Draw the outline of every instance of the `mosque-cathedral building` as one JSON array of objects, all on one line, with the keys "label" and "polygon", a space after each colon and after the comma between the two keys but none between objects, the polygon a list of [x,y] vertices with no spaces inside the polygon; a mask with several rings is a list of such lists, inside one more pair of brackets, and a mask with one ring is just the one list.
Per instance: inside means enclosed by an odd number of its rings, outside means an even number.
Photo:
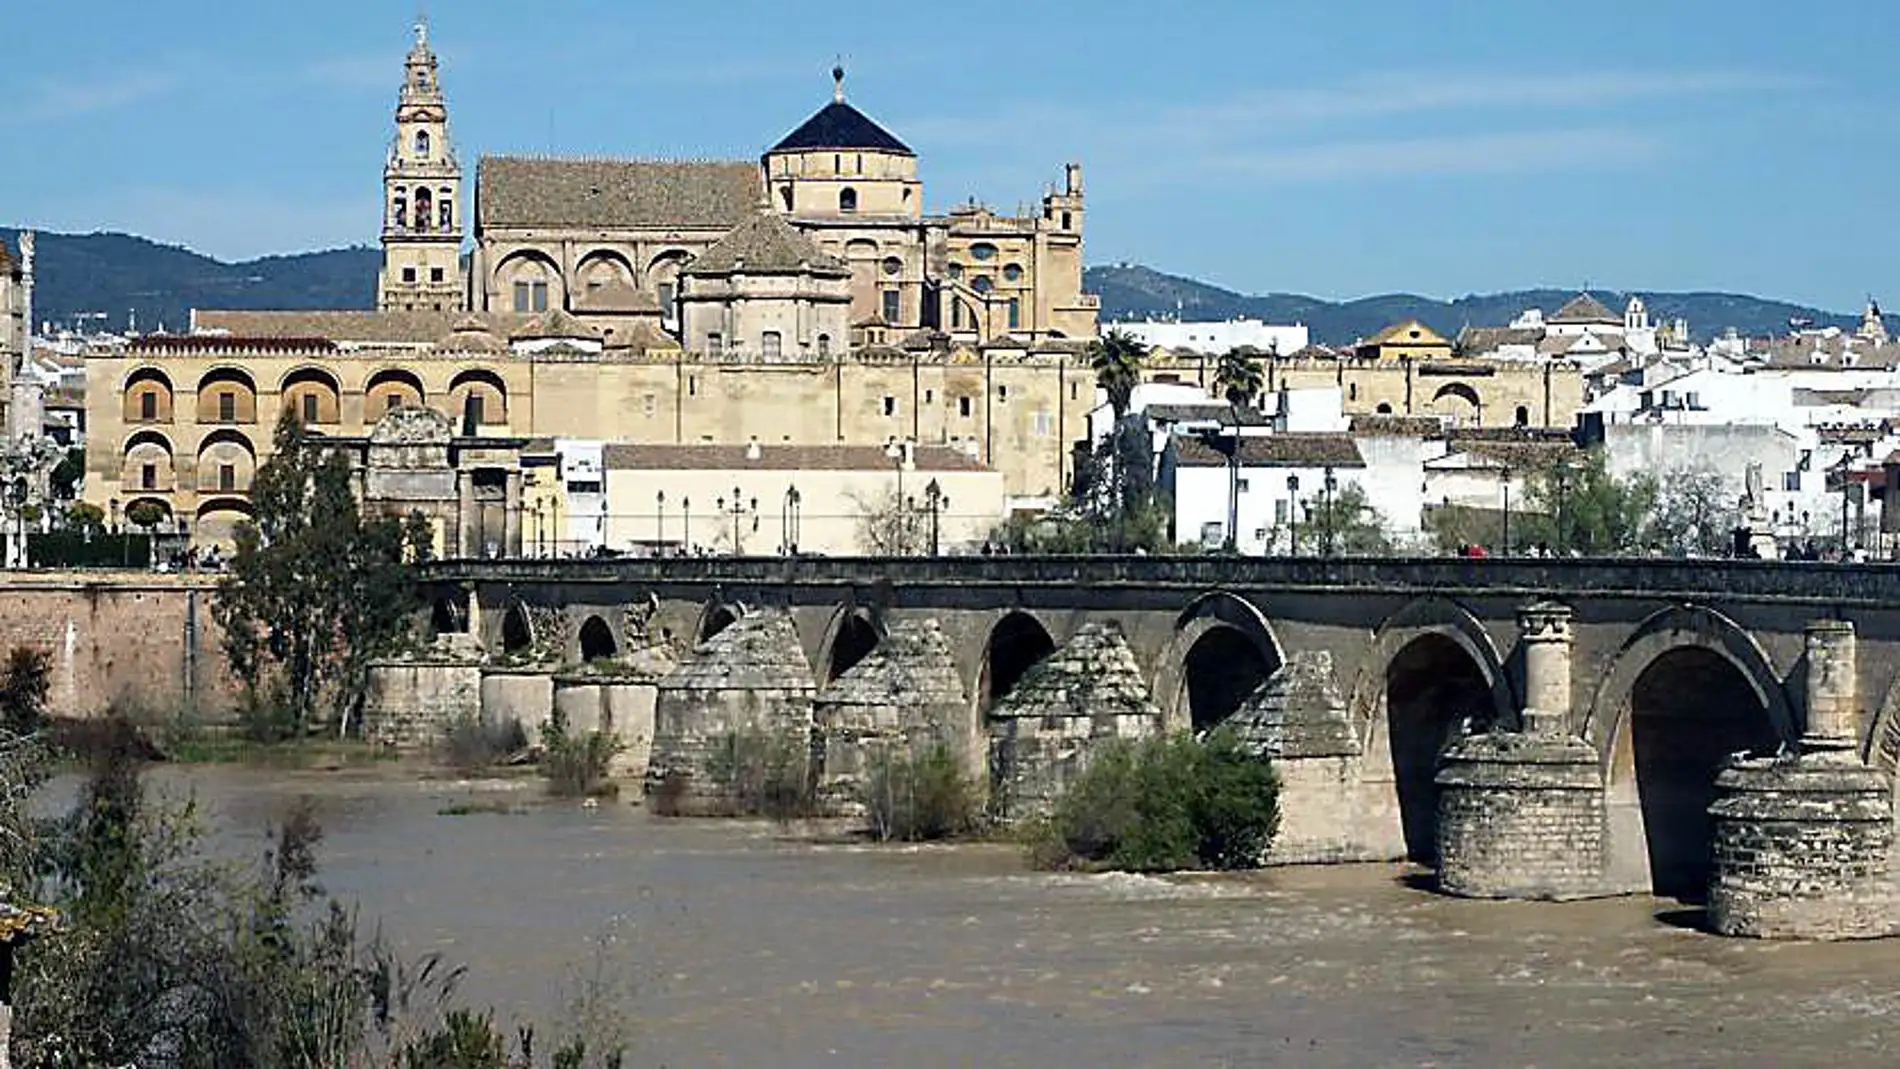
[{"label": "mosque-cathedral building", "polygon": [[149,337],[88,359],[88,499],[117,515],[142,498],[162,502],[183,535],[222,541],[249,513],[247,490],[284,408],[361,459],[366,501],[435,516],[445,552],[520,552],[538,463],[560,441],[627,442],[646,446],[855,449],[906,441],[996,473],[1000,505],[1052,501],[1064,491],[1095,394],[1085,348],[1097,333],[1098,299],[1082,292],[1084,205],[1081,167],[1071,164],[1030,215],[1005,217],[972,202],[945,215],[927,215],[917,153],[846,100],[844,70],[835,70],[832,99],[756,161],[671,161],[486,157],[476,167],[472,213],[464,214],[463,180],[438,65],[424,24],[407,58],[387,165],[376,311],[354,312],[195,311],[190,335]]}]

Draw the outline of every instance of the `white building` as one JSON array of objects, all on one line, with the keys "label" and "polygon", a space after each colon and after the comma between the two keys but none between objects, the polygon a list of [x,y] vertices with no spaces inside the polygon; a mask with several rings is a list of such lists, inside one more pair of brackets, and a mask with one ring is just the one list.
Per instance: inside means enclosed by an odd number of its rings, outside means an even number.
[{"label": "white building", "polygon": [[[1337,494],[1351,486],[1363,486],[1366,464],[1351,436],[1339,434],[1273,434],[1241,438],[1234,498],[1237,515],[1236,550],[1243,555],[1292,554],[1318,554],[1326,533],[1311,522],[1326,494]],[[1177,541],[1218,548],[1227,541],[1231,476],[1227,457],[1198,438],[1176,436],[1162,465],[1161,487],[1173,497]]]},{"label": "white building", "polygon": [[1120,331],[1150,347],[1211,353],[1223,353],[1237,348],[1250,347],[1264,353],[1293,354],[1310,345],[1310,329],[1303,324],[1273,325],[1251,318],[1237,318],[1232,320],[1194,322],[1151,320],[1135,322],[1111,322],[1104,327],[1104,332]]}]

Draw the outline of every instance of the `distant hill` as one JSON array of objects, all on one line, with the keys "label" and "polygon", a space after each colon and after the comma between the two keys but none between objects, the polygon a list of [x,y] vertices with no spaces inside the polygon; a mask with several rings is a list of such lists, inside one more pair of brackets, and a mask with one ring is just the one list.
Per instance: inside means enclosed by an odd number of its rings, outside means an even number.
[{"label": "distant hill", "polygon": [[[1407,294],[1380,295],[1340,303],[1292,294],[1246,295],[1134,264],[1091,267],[1085,272],[1085,289],[1101,296],[1103,321],[1159,317],[1211,320],[1248,316],[1276,323],[1305,323],[1317,343],[1348,344],[1401,320],[1416,318],[1449,337],[1466,325],[1504,325],[1528,308],[1541,308],[1548,316],[1577,294],[1571,290],[1535,289],[1488,295],[1471,295],[1448,301]],[[1746,335],[1786,334],[1791,318],[1813,320],[1819,326],[1857,327],[1858,318],[1773,300],[1724,293],[1643,293],[1654,322],[1686,318],[1694,336],[1705,341],[1731,327]],[[1594,294],[1613,310],[1622,310],[1630,295],[1616,291],[1594,290]]]},{"label": "distant hill", "polygon": [[[358,247],[226,263],[185,249],[119,233],[72,234],[40,233],[36,319],[71,326],[80,315],[103,314],[88,325],[125,330],[133,312],[140,330],[186,330],[191,308],[258,309],[364,309],[372,307],[381,254],[374,248]],[[1537,289],[1445,301],[1408,294],[1383,295],[1342,302],[1289,294],[1250,296],[1137,265],[1089,267],[1085,287],[1101,295],[1103,320],[1173,315],[1202,320],[1252,316],[1272,322],[1308,324],[1317,342],[1345,345],[1402,319],[1416,318],[1449,335],[1466,325],[1503,325],[1530,306],[1552,312],[1576,294],[1565,290]],[[1852,328],[1856,318],[1772,300],[1718,293],[1644,293],[1655,320],[1685,317],[1697,338],[1709,338],[1730,327],[1754,336],[1786,332],[1790,317]],[[1621,309],[1628,296],[1612,291],[1596,292],[1613,309]],[[17,251],[17,230],[0,227],[0,238]]]},{"label": "distant hill", "polygon": [[[125,330],[134,312],[140,330],[186,330],[191,308],[264,309],[348,309],[373,307],[381,252],[367,248],[353,248],[225,263],[191,251],[120,233],[77,235],[41,232],[37,240],[35,319],[70,326],[80,314],[103,313],[87,325],[114,330]],[[19,231],[0,227],[0,237],[17,255]]]}]

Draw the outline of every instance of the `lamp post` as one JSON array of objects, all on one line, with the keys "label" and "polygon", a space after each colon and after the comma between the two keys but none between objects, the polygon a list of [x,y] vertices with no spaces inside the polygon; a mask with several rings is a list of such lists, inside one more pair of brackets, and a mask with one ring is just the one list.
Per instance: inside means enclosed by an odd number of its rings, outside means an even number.
[{"label": "lamp post", "polygon": [[940,511],[948,502],[937,480],[933,478],[925,488],[925,498],[930,517],[930,553],[933,558],[939,554]]},{"label": "lamp post", "polygon": [[731,504],[727,504],[723,496],[716,501],[720,512],[731,517],[733,525],[733,556],[743,556],[741,520],[748,515],[752,516],[755,531],[758,523],[757,514],[758,503],[756,496],[748,502],[742,498],[740,489],[735,486],[732,493]]},{"label": "lamp post", "polygon": [[1566,512],[1568,485],[1571,475],[1570,460],[1566,457],[1559,460],[1556,466],[1555,537],[1556,546],[1551,547],[1555,553],[1567,554],[1569,550],[1568,536],[1566,530]]},{"label": "lamp post", "polygon": [[1841,495],[1840,554],[1839,560],[1848,560],[1849,550],[1849,487],[1851,470],[1850,455],[1843,454],[1839,467],[1839,479]]},{"label": "lamp post", "polygon": [[796,485],[788,486],[783,502],[781,519],[782,525],[781,539],[784,553],[789,556],[798,555],[799,529],[799,512],[802,499]]},{"label": "lamp post", "polygon": [[904,491],[904,473],[910,458],[910,442],[893,437],[887,442],[886,455],[893,460],[895,472],[895,507],[897,511],[897,545],[893,547],[899,554],[908,554],[908,516]]},{"label": "lamp post", "polygon": [[603,485],[599,512],[598,535],[599,542],[598,551],[600,556],[605,556],[608,548],[608,534],[609,506]]},{"label": "lamp post", "polygon": [[683,524],[682,555],[690,554],[692,548],[690,536],[691,505],[690,497],[682,497]]},{"label": "lamp post", "polygon": [[1503,506],[1501,540],[1501,555],[1508,556],[1511,548],[1510,527],[1510,495],[1512,471],[1507,465],[1501,469],[1501,481],[1503,500]]},{"label": "lamp post", "polygon": [[1289,556],[1298,556],[1298,536],[1300,479],[1297,473],[1287,476],[1286,486],[1289,496],[1288,510],[1289,524]]},{"label": "lamp post", "polygon": [[1338,484],[1333,466],[1326,466],[1323,470],[1324,508],[1324,532],[1323,555],[1332,556],[1334,552],[1334,530],[1333,499]]},{"label": "lamp post", "polygon": [[110,527],[114,534],[121,541],[122,555],[122,569],[129,566],[129,550],[124,533],[120,528],[119,520],[120,504],[116,498],[111,498],[109,503]]},{"label": "lamp post", "polygon": [[663,489],[656,493],[656,526],[655,549],[656,554],[663,556],[665,552],[664,518],[665,514],[666,495]]}]

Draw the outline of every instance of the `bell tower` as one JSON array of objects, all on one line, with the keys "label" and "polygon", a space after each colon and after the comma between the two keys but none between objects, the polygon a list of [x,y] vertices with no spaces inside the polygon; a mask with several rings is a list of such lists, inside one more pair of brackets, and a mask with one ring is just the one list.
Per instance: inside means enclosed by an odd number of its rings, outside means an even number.
[{"label": "bell tower", "polygon": [[385,169],[385,197],[382,233],[384,264],[379,276],[378,305],[382,311],[455,311],[463,309],[466,289],[461,273],[462,217],[462,172],[450,141],[446,101],[439,82],[438,60],[429,45],[427,21],[417,20],[415,42],[407,58],[396,114],[396,132]]}]

